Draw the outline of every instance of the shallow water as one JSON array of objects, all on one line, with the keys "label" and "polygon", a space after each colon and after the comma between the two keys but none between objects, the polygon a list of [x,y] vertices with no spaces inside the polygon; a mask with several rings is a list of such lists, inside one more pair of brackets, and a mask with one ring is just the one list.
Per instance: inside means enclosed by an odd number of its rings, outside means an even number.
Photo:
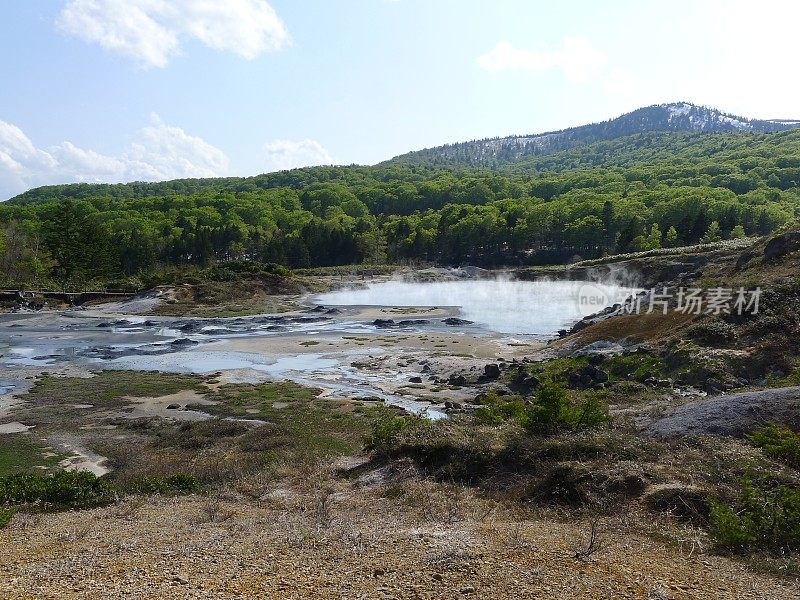
[{"label": "shallow water", "polygon": [[[458,307],[458,316],[475,324],[444,324],[441,314],[456,314],[452,309],[403,323],[405,311],[344,311],[336,318],[326,307],[309,307],[305,312],[286,315],[260,315],[223,319],[150,317],[71,311],[56,314],[0,315],[0,376],[7,369],[0,386],[0,393],[20,391],[24,379],[41,371],[56,371],[75,366],[78,370],[125,369],[205,374],[224,371],[226,381],[240,380],[249,382],[288,379],[301,384],[324,388],[331,397],[371,397],[437,418],[445,414],[431,406],[425,391],[406,389],[403,384],[419,372],[419,366],[407,364],[371,369],[356,364],[400,352],[391,336],[422,336],[430,354],[446,354],[454,337],[461,335],[497,342],[499,348],[510,342],[525,346],[534,338],[550,338],[577,320],[627,297],[632,290],[618,286],[589,284],[582,282],[523,282],[498,279],[420,283],[394,281],[370,284],[366,287],[323,294],[315,299],[322,305],[402,307]],[[239,338],[291,338],[291,344],[258,351],[236,351],[235,343]],[[294,345],[318,336],[328,336],[317,352],[297,352]],[[368,347],[332,349],[348,335],[358,335],[361,342],[369,339]],[[376,315],[397,320],[392,329],[373,321]],[[449,343],[429,342],[427,335],[448,335]],[[0,410],[7,412],[10,400],[2,399]]]},{"label": "shallow water", "polygon": [[347,306],[460,307],[462,317],[499,333],[551,336],[585,316],[622,301],[635,291],[631,288],[607,284],[596,284],[578,281],[516,281],[493,279],[421,283],[402,281],[394,281],[370,283],[364,288],[340,290],[320,295],[315,299],[323,305]]}]

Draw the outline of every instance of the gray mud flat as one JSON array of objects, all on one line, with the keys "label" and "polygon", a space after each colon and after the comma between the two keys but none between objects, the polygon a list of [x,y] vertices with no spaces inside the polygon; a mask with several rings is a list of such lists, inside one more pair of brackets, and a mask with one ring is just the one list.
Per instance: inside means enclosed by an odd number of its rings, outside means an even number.
[{"label": "gray mud flat", "polygon": [[691,402],[676,409],[671,413],[655,421],[646,429],[647,433],[657,437],[670,438],[708,434],[731,436],[742,436],[769,423],[786,426],[794,430],[800,429],[800,387],[788,387],[716,396]]}]

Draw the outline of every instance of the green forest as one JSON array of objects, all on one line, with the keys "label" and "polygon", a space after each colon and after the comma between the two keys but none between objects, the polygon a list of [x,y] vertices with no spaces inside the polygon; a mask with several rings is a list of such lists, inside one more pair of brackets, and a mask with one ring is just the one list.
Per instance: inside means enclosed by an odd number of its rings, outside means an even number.
[{"label": "green forest", "polygon": [[583,145],[559,153],[502,164],[490,170],[388,162],[378,166],[315,167],[242,178],[179,180],[159,183],[75,184],[36,188],[0,205],[0,276],[6,286],[28,285],[34,282],[81,282],[132,278],[175,265],[205,266],[228,261],[250,260],[296,268],[362,263],[516,265],[563,263],[576,259],[769,233],[800,214],[800,130],[775,133],[648,133]]}]

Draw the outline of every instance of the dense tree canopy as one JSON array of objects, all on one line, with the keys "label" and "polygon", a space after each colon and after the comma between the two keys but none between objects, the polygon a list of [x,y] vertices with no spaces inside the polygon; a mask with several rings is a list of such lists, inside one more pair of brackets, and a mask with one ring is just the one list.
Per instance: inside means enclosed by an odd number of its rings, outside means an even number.
[{"label": "dense tree canopy", "polygon": [[703,240],[767,233],[800,214],[800,131],[765,134],[707,134],[653,133],[600,142],[550,155],[523,160],[492,171],[395,165],[308,168],[244,178],[185,180],[155,183],[61,185],[34,189],[0,206],[0,273],[7,283],[46,277],[69,280],[127,276],[169,265],[202,265],[231,260],[254,260],[298,267],[389,261],[431,261],[445,264],[472,263],[487,265],[562,262],[578,255],[588,259],[601,254],[693,243]]}]

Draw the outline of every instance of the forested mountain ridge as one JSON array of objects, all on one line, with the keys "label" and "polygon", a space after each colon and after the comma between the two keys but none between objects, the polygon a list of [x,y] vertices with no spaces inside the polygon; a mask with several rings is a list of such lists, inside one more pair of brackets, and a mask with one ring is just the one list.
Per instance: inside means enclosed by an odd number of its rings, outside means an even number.
[{"label": "forested mountain ridge", "polygon": [[[245,177],[229,177],[112,184],[100,183],[59,184],[34,188],[6,201],[12,205],[68,198],[81,199],[96,197],[128,198],[219,191],[238,193],[283,187],[295,189],[328,181],[340,181],[350,185],[369,179],[425,179],[426,173],[445,168],[458,172],[485,169],[535,174],[547,171],[561,171],[578,168],[629,166],[653,161],[702,159],[739,145],[764,139],[754,135],[800,129],[800,120],[752,120],[684,102],[645,107],[608,121],[532,136],[513,136],[465,142],[407,153],[371,167],[361,165],[303,168]],[[715,144],[697,137],[708,133],[741,133],[743,136],[721,136]],[[397,166],[413,168],[405,175],[397,176]]]},{"label": "forested mountain ridge", "polygon": [[800,126],[800,121],[782,120],[753,120],[685,102],[678,102],[644,107],[610,120],[557,131],[533,135],[511,136],[463,142],[410,152],[388,160],[385,164],[486,167],[492,168],[515,162],[528,157],[548,155],[578,146],[604,140],[611,140],[640,133],[659,132],[723,132],[727,133],[736,132],[771,133],[790,129]]},{"label": "forested mountain ridge", "polygon": [[206,265],[240,260],[278,263],[292,268],[362,263],[423,261],[444,264],[518,265],[566,262],[570,259],[768,233],[800,215],[800,128],[772,133],[740,132],[649,132],[582,145],[550,155],[532,157],[494,169],[391,164],[374,166],[314,167],[242,178],[192,179],[153,183],[61,185],[38,188],[0,205],[0,279],[8,285],[36,281],[67,282],[139,276],[176,265]]}]

